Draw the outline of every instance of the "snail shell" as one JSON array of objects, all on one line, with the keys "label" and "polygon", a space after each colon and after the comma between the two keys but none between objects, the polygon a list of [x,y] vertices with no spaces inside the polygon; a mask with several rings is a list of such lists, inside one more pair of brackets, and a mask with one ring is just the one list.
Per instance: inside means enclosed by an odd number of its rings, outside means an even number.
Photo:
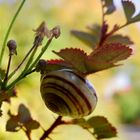
[{"label": "snail shell", "polygon": [[75,118],[80,118],[84,116],[88,115],[93,111],[95,107],[97,102],[97,98],[96,93],[93,87],[88,80],[85,79],[78,74],[76,72],[69,69],[63,69],[61,70],[53,71],[43,75],[41,81],[41,89],[40,87],[42,97],[47,107],[52,111],[56,113],[61,116],[69,116]]}]

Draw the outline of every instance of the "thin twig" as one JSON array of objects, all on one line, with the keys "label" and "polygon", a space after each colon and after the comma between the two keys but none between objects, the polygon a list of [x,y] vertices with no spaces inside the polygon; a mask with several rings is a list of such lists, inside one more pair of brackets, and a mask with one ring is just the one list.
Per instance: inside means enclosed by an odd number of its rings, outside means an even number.
[{"label": "thin twig", "polygon": [[62,120],[62,116],[58,116],[58,117],[50,127],[48,130],[44,131],[43,135],[41,136],[40,140],[43,140],[49,136],[49,133],[50,135],[52,131],[59,125],[64,123]]}]

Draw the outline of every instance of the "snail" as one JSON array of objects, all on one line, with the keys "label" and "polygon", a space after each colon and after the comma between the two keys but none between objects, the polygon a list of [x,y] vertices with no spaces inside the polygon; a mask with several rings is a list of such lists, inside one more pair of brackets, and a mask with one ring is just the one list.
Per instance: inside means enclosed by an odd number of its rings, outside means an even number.
[{"label": "snail", "polygon": [[89,115],[95,108],[97,102],[97,98],[95,89],[94,88],[88,80],[84,78],[76,72],[74,70],[68,69],[63,69],[59,70],[55,70],[42,75],[41,80],[41,85],[40,89],[42,97],[47,107],[53,112],[61,116],[69,116],[75,118],[80,118]]}]

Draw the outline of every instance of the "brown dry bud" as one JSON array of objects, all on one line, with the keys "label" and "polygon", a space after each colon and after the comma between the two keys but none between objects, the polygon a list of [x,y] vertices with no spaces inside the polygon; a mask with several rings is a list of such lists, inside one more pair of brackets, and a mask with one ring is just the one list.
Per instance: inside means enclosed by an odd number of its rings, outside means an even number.
[{"label": "brown dry bud", "polygon": [[54,37],[57,38],[59,37],[61,33],[60,28],[61,27],[57,26],[55,27],[51,30],[51,31]]},{"label": "brown dry bud", "polygon": [[16,54],[17,56],[17,52],[16,49],[17,45],[15,40],[9,40],[7,44],[7,45],[9,49],[10,55]]},{"label": "brown dry bud", "polygon": [[43,73],[46,67],[47,63],[47,61],[43,59],[41,59],[40,61],[39,59],[38,65],[37,63],[36,70],[37,72],[41,72],[41,75]]},{"label": "brown dry bud", "polygon": [[43,21],[39,26],[38,28],[33,31],[35,31],[37,36],[42,36],[44,39],[45,35],[48,39],[49,38],[51,37],[51,33],[49,29],[47,28],[47,24]]}]

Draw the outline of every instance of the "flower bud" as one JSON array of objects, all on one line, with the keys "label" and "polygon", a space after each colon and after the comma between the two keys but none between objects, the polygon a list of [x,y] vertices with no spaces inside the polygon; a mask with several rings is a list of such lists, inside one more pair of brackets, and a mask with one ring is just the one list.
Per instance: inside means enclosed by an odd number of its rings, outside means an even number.
[{"label": "flower bud", "polygon": [[9,51],[11,55],[16,54],[17,56],[17,52],[16,49],[17,45],[15,40],[9,40],[7,44],[7,45],[9,49]]}]

